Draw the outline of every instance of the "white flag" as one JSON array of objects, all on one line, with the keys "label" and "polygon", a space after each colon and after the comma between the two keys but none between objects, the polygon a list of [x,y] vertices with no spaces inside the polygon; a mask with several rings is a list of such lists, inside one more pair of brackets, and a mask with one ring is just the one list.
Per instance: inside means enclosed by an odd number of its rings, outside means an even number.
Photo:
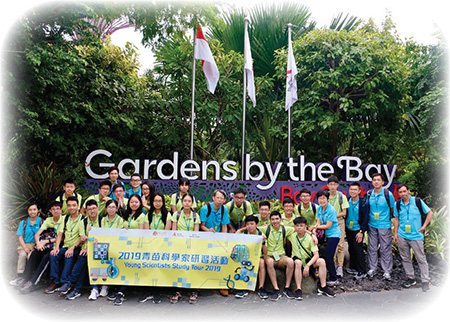
[{"label": "white flag", "polygon": [[245,33],[244,38],[245,36],[244,45],[244,68],[246,77],[246,81],[247,91],[248,95],[252,101],[255,108],[256,104],[256,100],[255,91],[254,77],[252,59],[251,53],[250,44],[247,28],[245,28]]},{"label": "white flag", "polygon": [[288,56],[287,69],[286,88],[286,92],[285,111],[289,110],[292,105],[297,101],[297,82],[296,77],[298,72],[297,71],[292,45],[290,34],[289,33],[288,48]]},{"label": "white flag", "polygon": [[194,55],[195,59],[202,59],[202,64],[203,70],[206,78],[208,90],[213,94],[219,79],[219,71],[216,64],[208,44],[199,25],[197,27],[197,31],[194,50]]}]

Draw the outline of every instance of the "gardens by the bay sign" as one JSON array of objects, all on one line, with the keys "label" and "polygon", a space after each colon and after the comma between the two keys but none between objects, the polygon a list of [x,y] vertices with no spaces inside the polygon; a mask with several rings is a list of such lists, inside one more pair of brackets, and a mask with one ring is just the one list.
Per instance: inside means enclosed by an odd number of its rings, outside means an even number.
[{"label": "gardens by the bay sign", "polygon": [[[392,185],[397,166],[384,164],[363,164],[360,158],[353,156],[337,156],[332,163],[323,162],[315,164],[307,161],[303,155],[288,159],[284,162],[276,162],[273,166],[267,161],[262,162],[251,160],[250,154],[245,154],[244,165],[240,170],[245,172],[238,172],[238,162],[230,160],[220,162],[212,160],[198,162],[194,160],[180,160],[178,152],[173,152],[172,159],[156,160],[143,160],[126,158],[117,162],[112,162],[113,153],[106,150],[99,149],[91,152],[87,157],[85,164],[86,172],[94,180],[87,180],[85,185],[89,188],[99,180],[108,178],[107,168],[116,165],[119,171],[119,178],[125,181],[129,180],[131,176],[124,174],[125,167],[128,173],[139,173],[144,180],[150,179],[152,183],[164,193],[170,193],[179,190],[177,185],[179,178],[185,177],[193,181],[192,192],[201,200],[208,200],[213,190],[220,188],[230,191],[239,186],[243,186],[247,188],[249,199],[257,200],[274,198],[281,199],[288,194],[299,202],[298,191],[305,186],[314,192],[326,185],[327,179],[338,171],[342,173],[341,189],[353,182],[360,182],[361,186],[366,190],[370,189],[371,175],[375,173],[383,173],[386,178],[385,187],[393,189]],[[278,177],[284,172],[288,176],[288,181],[277,181]],[[149,174],[156,171],[156,177],[149,178]],[[98,162],[106,159],[111,162]],[[207,180],[212,175],[213,180]]]}]

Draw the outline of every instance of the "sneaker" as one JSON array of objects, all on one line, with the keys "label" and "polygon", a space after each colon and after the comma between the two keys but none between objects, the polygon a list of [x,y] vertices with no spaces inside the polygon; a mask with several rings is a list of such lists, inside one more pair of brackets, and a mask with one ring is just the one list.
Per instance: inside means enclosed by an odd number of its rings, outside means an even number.
[{"label": "sneaker", "polygon": [[405,288],[410,288],[412,286],[416,285],[416,281],[417,280],[413,279],[408,278],[401,286]]},{"label": "sneaker", "polygon": [[33,291],[34,291],[35,287],[34,283],[33,283],[30,281],[29,281],[25,283],[20,290],[21,293],[23,294],[27,294]]},{"label": "sneaker", "polygon": [[391,276],[389,272],[388,274],[387,272],[383,274],[383,279],[390,281],[391,280]]},{"label": "sneaker", "polygon": [[51,294],[55,292],[59,287],[59,285],[54,283],[51,283],[44,291],[45,294]]},{"label": "sneaker", "polygon": [[119,306],[123,304],[124,298],[124,294],[122,292],[118,292],[116,295],[116,297],[113,304],[117,306]]},{"label": "sneaker", "polygon": [[153,302],[154,304],[158,304],[161,303],[161,299],[159,294],[155,294],[153,297],[152,303]]},{"label": "sneaker", "polygon": [[367,278],[367,274],[358,272],[354,277],[355,280],[361,280],[365,278],[366,276]]},{"label": "sneaker", "polygon": [[303,298],[302,294],[302,290],[301,289],[297,289],[294,294],[295,294],[295,299],[298,300],[302,300]]},{"label": "sneaker", "polygon": [[337,276],[342,278],[343,276],[343,268],[341,267],[337,267],[336,272],[336,274]]},{"label": "sneaker", "polygon": [[284,292],[282,293],[289,299],[295,299],[295,295],[294,294],[291,290],[290,288],[285,288]]},{"label": "sneaker", "polygon": [[117,293],[115,292],[110,293],[107,297],[107,299],[110,301],[114,301],[117,297]]},{"label": "sneaker", "polygon": [[249,292],[248,294],[248,291],[242,290],[244,291],[240,291],[234,296],[237,298],[243,298],[247,296],[248,296]]},{"label": "sneaker", "polygon": [[151,294],[149,293],[145,294],[139,299],[140,304],[141,303],[147,302],[146,301],[154,298],[155,297]]},{"label": "sneaker", "polygon": [[109,287],[106,285],[102,285],[99,295],[103,297],[106,297],[108,295],[108,291]]},{"label": "sneaker", "polygon": [[329,288],[327,286],[323,287],[319,286],[318,289],[318,295],[324,295],[330,297],[335,297],[335,293]]},{"label": "sneaker", "polygon": [[330,280],[326,282],[326,285],[330,287],[336,286],[339,285],[339,281],[337,279],[333,281]]},{"label": "sneaker", "polygon": [[61,287],[59,287],[58,291],[62,294],[66,295],[69,292],[71,288],[71,284],[67,282],[68,283],[64,283]]},{"label": "sneaker", "polygon": [[70,292],[70,293],[66,295],[65,299],[68,300],[72,300],[76,298],[81,296],[81,294],[78,290],[74,289]]},{"label": "sneaker", "polygon": [[355,275],[359,273],[357,270],[351,268],[347,268],[349,269],[346,269],[346,272],[350,274]]},{"label": "sneaker", "polygon": [[270,299],[270,300],[274,301],[278,301],[282,296],[282,292],[281,294],[280,290],[273,290],[275,291],[271,294]]},{"label": "sneaker", "polygon": [[23,277],[16,277],[16,278],[10,281],[9,284],[13,286],[21,286],[25,281]]},{"label": "sneaker", "polygon": [[424,292],[428,292],[430,290],[429,283],[427,282],[422,282],[422,291]]},{"label": "sneaker", "polygon": [[267,299],[269,297],[267,291],[263,288],[259,288],[257,292],[260,298],[263,299]]},{"label": "sneaker", "polygon": [[90,300],[94,301],[98,298],[99,294],[98,290],[96,289],[92,289],[90,294],[88,298],[88,300]]},{"label": "sneaker", "polygon": [[369,270],[367,273],[367,275],[371,278],[373,278],[376,272],[375,270]]}]

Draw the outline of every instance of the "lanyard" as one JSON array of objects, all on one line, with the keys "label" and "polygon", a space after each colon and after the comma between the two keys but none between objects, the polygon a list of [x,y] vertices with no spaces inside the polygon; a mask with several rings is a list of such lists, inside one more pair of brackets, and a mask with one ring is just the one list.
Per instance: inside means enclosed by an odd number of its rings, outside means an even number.
[{"label": "lanyard", "polygon": [[[72,236],[72,232],[75,227],[78,223],[81,217],[80,215],[79,215],[75,223],[73,224],[71,230],[70,228],[71,238]],[[71,220],[73,219],[71,218],[70,218]]]},{"label": "lanyard", "polygon": [[[283,232],[278,232],[278,238],[276,244],[277,246],[278,244],[278,243],[281,237],[282,233]],[[273,231],[272,229],[271,234],[274,233],[274,229]]]},{"label": "lanyard", "polygon": [[154,229],[157,230],[157,228],[158,228],[162,218],[162,216],[160,217],[157,224],[155,225],[156,218],[156,214],[153,214],[153,220],[152,220],[154,225]]},{"label": "lanyard", "polygon": [[355,209],[359,204],[359,198],[354,204],[352,200],[351,202],[352,210],[353,215],[355,213]]},{"label": "lanyard", "polygon": [[298,247],[300,255],[302,253],[301,248],[302,248],[302,244],[304,241],[306,237],[306,233],[305,231],[305,235],[301,241],[299,239],[297,234],[296,239],[296,240]]},{"label": "lanyard", "polygon": [[[118,216],[117,214],[111,223],[110,223],[109,227],[110,229],[116,220]],[[109,218],[106,219],[109,221]]]},{"label": "lanyard", "polygon": [[[184,218],[185,224],[187,228],[187,231],[190,231],[190,223],[189,226],[186,220],[186,215]],[[188,221],[191,222],[191,220]]]}]

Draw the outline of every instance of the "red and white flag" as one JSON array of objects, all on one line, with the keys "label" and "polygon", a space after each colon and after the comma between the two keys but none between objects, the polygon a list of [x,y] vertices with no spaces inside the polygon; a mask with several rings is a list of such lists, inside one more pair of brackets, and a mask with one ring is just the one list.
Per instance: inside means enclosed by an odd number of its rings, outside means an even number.
[{"label": "red and white flag", "polygon": [[290,109],[292,105],[296,102],[298,98],[297,93],[297,82],[296,77],[298,72],[297,71],[292,45],[291,39],[289,33],[288,48],[288,58],[287,67],[286,90],[286,94],[285,109],[286,111]]},{"label": "red and white flag", "polygon": [[194,58],[202,60],[202,65],[204,73],[206,78],[208,90],[213,94],[219,79],[219,71],[216,64],[206,39],[204,36],[200,26],[197,26],[197,31],[194,50]]},{"label": "red and white flag", "polygon": [[244,41],[244,69],[246,77],[246,81],[247,91],[248,95],[252,101],[254,107],[256,106],[256,102],[255,89],[254,79],[253,66],[251,52],[250,43],[247,28],[245,28]]}]

